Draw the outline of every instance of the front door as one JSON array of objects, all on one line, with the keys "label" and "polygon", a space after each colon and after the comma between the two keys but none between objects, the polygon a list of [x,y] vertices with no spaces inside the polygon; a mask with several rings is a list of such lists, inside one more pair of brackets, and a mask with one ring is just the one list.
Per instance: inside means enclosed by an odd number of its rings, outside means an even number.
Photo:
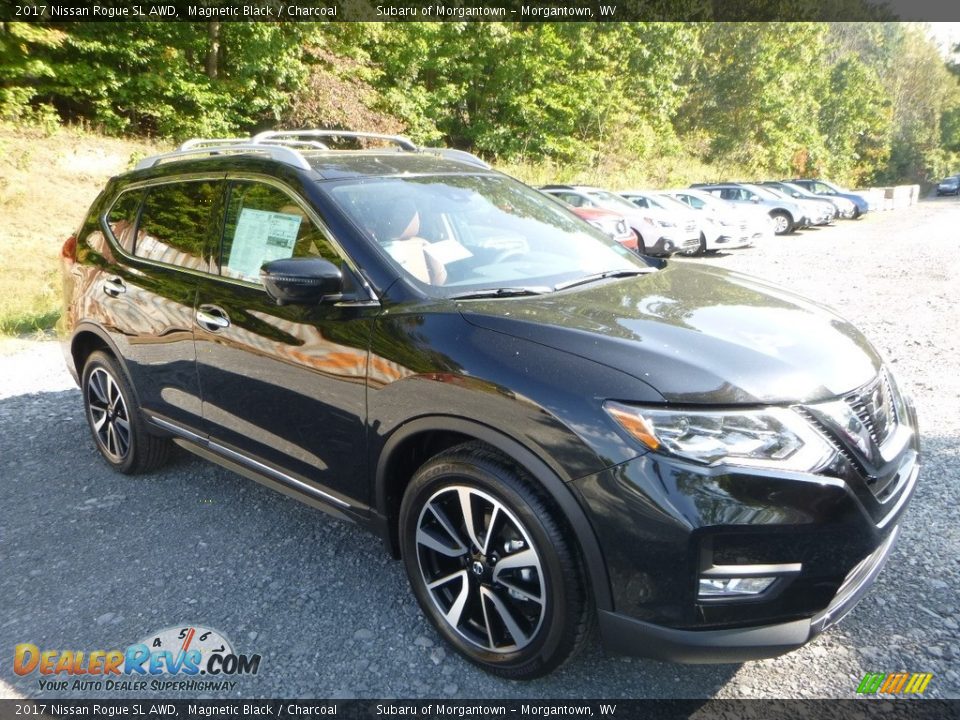
[{"label": "front door", "polygon": [[204,419],[214,449],[294,487],[341,500],[350,499],[368,505],[366,478],[366,382],[371,322],[380,307],[375,303],[330,303],[279,306],[267,295],[258,277],[262,263],[289,257],[317,256],[336,262],[349,272],[323,224],[307,204],[289,190],[269,180],[229,180],[221,244],[213,260],[215,276],[199,281],[195,334]]}]

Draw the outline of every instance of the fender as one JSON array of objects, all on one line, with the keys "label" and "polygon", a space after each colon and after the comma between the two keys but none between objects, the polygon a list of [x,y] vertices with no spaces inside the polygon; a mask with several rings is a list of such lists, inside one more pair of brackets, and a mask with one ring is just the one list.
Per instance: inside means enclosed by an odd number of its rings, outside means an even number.
[{"label": "fender", "polygon": [[562,480],[545,461],[512,438],[488,426],[462,418],[446,416],[427,416],[415,419],[399,427],[386,441],[378,458],[375,477],[374,500],[376,511],[383,518],[388,518],[386,470],[389,460],[394,451],[403,441],[416,434],[431,431],[455,432],[484,442],[516,461],[539,482],[558,506],[574,530],[582,552],[584,564],[593,592],[597,610],[613,610],[608,573],[594,530],[576,496],[574,488]]},{"label": "fender", "polygon": [[[64,355],[74,367],[78,384],[82,383],[83,368],[76,367],[74,352],[78,336],[84,333],[90,333],[97,336],[107,347],[124,374],[129,385],[134,395],[134,400],[139,408],[141,404],[137,388],[131,377],[124,354],[118,349],[117,345],[108,332],[99,325],[88,321],[82,321],[74,328],[69,341],[69,352]],[[151,434],[157,434],[166,435],[152,424],[149,426]]]}]

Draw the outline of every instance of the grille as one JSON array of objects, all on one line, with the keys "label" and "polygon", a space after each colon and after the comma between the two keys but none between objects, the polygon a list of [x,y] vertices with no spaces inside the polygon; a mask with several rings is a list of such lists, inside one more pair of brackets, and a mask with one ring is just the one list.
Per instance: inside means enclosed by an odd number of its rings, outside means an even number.
[{"label": "grille", "polygon": [[891,388],[885,372],[881,372],[875,380],[864,388],[849,394],[844,398],[867,428],[874,442],[880,447],[895,430],[897,420],[894,408]]}]

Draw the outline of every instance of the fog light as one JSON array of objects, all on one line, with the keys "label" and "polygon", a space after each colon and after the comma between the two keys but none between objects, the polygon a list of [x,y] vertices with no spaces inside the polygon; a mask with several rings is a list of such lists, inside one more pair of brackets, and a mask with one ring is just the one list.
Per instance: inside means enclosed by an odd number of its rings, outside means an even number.
[{"label": "fog light", "polygon": [[730,578],[700,578],[698,597],[702,599],[744,597],[755,596],[760,594],[772,585],[776,577],[734,577]]}]

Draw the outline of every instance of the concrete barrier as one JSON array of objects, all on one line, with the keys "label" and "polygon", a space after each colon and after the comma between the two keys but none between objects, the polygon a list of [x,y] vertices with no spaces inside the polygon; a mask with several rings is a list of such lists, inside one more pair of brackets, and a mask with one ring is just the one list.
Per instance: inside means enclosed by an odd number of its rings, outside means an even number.
[{"label": "concrete barrier", "polygon": [[920,196],[920,185],[902,185],[896,186],[864,188],[851,191],[862,196],[866,199],[873,211],[902,209],[916,204]]}]

